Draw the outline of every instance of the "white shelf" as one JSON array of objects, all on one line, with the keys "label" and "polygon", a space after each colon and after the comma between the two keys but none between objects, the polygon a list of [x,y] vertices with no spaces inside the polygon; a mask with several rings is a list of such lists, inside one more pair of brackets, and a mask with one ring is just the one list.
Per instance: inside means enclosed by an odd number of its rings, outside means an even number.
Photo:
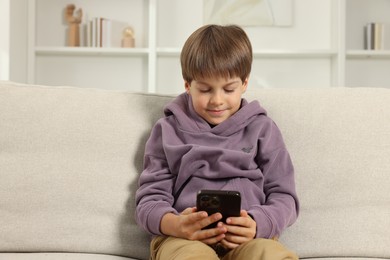
[{"label": "white shelf", "polygon": [[359,59],[390,59],[390,50],[349,50],[346,52],[347,58],[348,58],[354,59],[352,58]]},{"label": "white shelf", "polygon": [[[329,58],[337,55],[337,50],[287,50],[265,49],[263,50],[253,50],[253,54],[254,58],[259,58],[263,57],[270,58]],[[157,55],[162,56],[172,57],[176,57],[180,55],[181,49],[177,48],[156,48]]]},{"label": "white shelf", "polygon": [[181,50],[180,48],[156,48],[156,52],[158,56],[164,57],[176,57],[180,56]]},{"label": "white shelf", "polygon": [[118,55],[123,56],[121,55],[128,56],[147,56],[150,50],[146,48],[106,48],[84,47],[36,47],[35,50],[36,55],[63,55],[61,56],[71,55],[88,56],[95,55],[118,56]]},{"label": "white shelf", "polygon": [[255,50],[254,49],[253,54],[255,58],[263,58],[261,57],[268,58],[316,58],[330,58],[336,55],[337,55],[337,50]]}]

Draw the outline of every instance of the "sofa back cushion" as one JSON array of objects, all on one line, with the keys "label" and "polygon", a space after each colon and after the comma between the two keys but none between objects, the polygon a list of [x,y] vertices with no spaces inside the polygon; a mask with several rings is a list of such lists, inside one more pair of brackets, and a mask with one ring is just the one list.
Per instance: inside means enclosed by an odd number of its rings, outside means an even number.
[{"label": "sofa back cushion", "polygon": [[271,89],[249,92],[247,96],[251,99],[258,98],[281,129],[295,165],[297,189],[301,204],[301,211],[297,222],[286,231],[281,239],[287,246],[297,251],[300,257],[365,257],[390,258],[390,112],[390,89],[372,88],[322,88],[318,89]]},{"label": "sofa back cushion", "polygon": [[150,130],[157,118],[162,116],[162,107],[171,98],[111,91],[63,87],[26,86],[18,84],[1,83],[0,90],[0,251],[45,251],[88,252],[130,256],[147,259],[149,247],[149,236],[139,229],[134,220],[134,198],[138,177],[142,169],[144,145]]},{"label": "sofa back cushion", "polygon": [[[142,169],[144,146],[153,125],[162,114],[162,108],[173,97],[103,90],[62,87],[33,86],[1,82],[0,90],[0,251],[38,252],[49,251],[96,253],[128,256],[147,260],[149,245],[149,236],[138,228],[134,220],[134,198],[138,177]],[[295,165],[297,188],[301,203],[301,211],[298,221],[286,231],[280,240],[302,257],[353,256],[390,257],[390,177],[390,89],[371,89],[327,88],[323,89],[275,89],[249,90],[246,96],[248,100],[258,99],[281,129]]]}]

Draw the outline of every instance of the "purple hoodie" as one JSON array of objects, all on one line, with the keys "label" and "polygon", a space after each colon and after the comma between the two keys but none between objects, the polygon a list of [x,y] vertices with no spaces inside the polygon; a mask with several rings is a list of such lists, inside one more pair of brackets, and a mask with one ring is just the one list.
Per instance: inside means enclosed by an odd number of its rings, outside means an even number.
[{"label": "purple hoodie", "polygon": [[186,208],[196,206],[196,193],[201,189],[236,190],[241,193],[242,201],[241,208],[247,210],[257,224],[257,230],[256,237],[269,238],[277,237],[290,225],[294,223],[298,215],[299,206],[295,186],[293,166],[279,130],[273,121],[266,115],[266,111],[255,101],[249,103],[243,98],[240,110],[217,126],[212,127],[194,111],[190,96],[184,93],[167,105],[164,111],[166,116],[158,120],[152,131],[145,150],[144,169],[139,180],[139,188],[136,193],[136,219],[138,224],[153,235],[162,235],[160,229],[160,222],[164,214],[170,212],[178,214]]}]

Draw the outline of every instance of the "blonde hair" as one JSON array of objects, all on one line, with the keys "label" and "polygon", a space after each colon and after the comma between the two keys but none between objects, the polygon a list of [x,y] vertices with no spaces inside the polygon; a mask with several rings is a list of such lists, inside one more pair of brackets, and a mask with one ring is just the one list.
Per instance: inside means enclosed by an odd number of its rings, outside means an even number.
[{"label": "blonde hair", "polygon": [[250,41],[243,29],[235,25],[222,26],[218,25],[207,25],[198,29],[190,35],[184,45],[180,56],[183,79],[189,83],[193,80],[201,78],[220,77],[228,78],[235,77],[239,77],[244,82],[249,76],[253,59],[252,48]]}]

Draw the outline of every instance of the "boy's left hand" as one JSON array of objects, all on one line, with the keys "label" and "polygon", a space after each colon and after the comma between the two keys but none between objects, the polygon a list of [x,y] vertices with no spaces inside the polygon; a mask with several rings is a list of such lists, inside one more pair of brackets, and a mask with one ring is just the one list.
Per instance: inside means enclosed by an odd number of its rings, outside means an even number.
[{"label": "boy's left hand", "polygon": [[225,237],[221,242],[221,244],[228,249],[232,249],[238,246],[243,243],[247,242],[255,238],[256,232],[256,223],[249,215],[246,210],[241,210],[240,217],[229,217],[226,221],[227,224],[219,223],[219,225],[224,225],[227,229],[227,234],[226,232]]}]

